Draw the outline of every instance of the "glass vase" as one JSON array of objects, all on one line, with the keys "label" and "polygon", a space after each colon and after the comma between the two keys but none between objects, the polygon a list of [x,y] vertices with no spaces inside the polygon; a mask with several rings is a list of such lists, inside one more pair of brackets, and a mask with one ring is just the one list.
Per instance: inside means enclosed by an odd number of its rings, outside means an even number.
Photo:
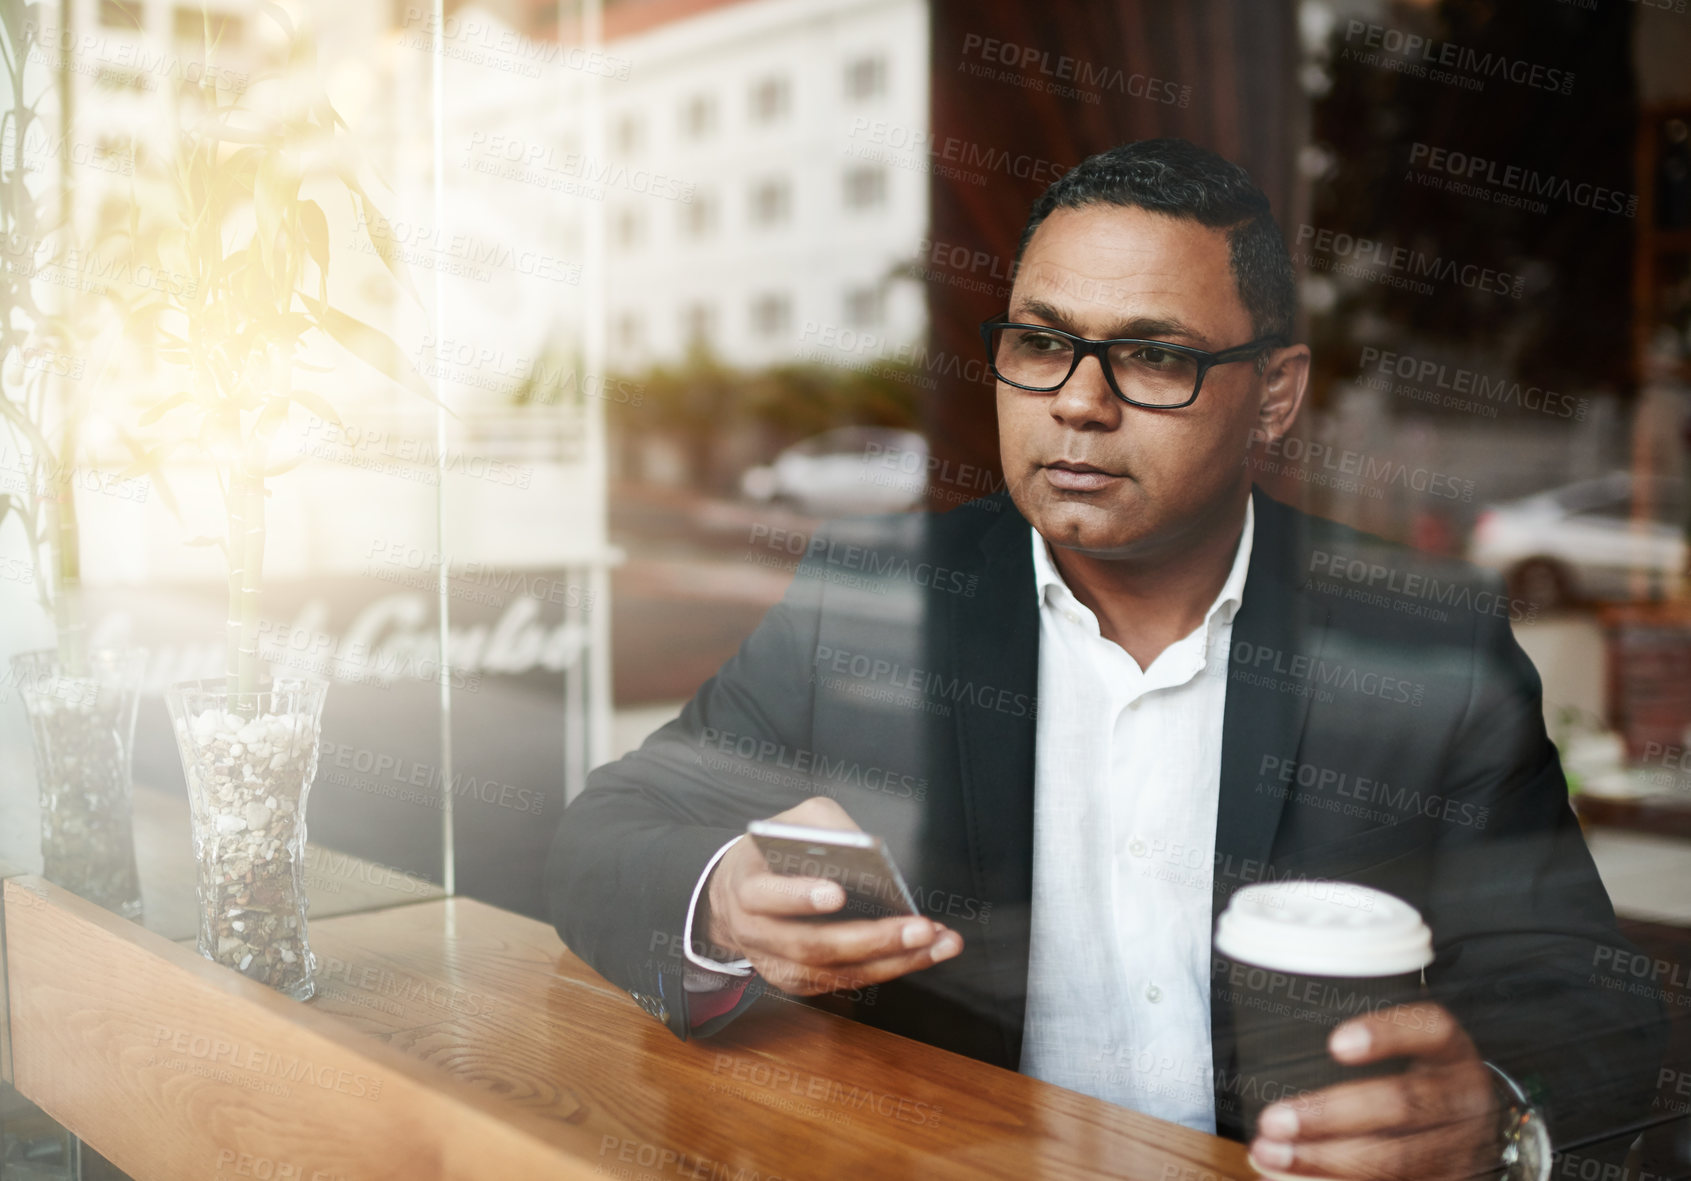
[{"label": "glass vase", "polygon": [[173,684],[165,693],[190,796],[200,915],[198,949],[203,956],[301,1001],[313,996],[316,962],[308,946],[304,862],[307,796],[316,771],[322,710],[328,686],[323,680],[276,677],[267,692],[230,693],[221,679]]},{"label": "glass vase", "polygon": [[102,649],[72,663],[63,662],[55,649],[22,653],[12,657],[12,670],[30,722],[39,790],[43,877],[127,919],[140,918],[143,905],[133,839],[133,740],[146,653],[141,649]]}]

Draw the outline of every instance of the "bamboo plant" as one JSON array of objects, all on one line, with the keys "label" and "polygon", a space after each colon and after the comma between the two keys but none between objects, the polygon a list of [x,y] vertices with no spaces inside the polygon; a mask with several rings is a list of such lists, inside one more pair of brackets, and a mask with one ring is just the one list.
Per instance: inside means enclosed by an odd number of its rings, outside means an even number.
[{"label": "bamboo plant", "polygon": [[228,560],[228,609],[225,636],[225,675],[234,708],[258,688],[258,643],[268,483],[302,458],[272,455],[276,435],[296,408],[338,425],[340,417],[326,396],[295,381],[305,366],[297,354],[323,335],[421,397],[436,399],[391,338],[330,303],[331,244],[328,218],[321,204],[302,195],[302,185],[314,178],[332,178],[360,216],[361,229],[397,284],[419,299],[393,243],[368,229],[385,221],[359,180],[348,128],[322,88],[313,41],[275,5],[261,0],[261,10],[281,27],[288,46],[281,67],[258,75],[239,96],[217,87],[211,70],[179,89],[177,142],[166,183],[177,217],[150,238],[162,268],[180,275],[152,308],[156,352],[186,383],[145,410],[139,425],[175,427],[146,446],[134,470],[155,472],[178,451],[198,452],[215,466],[227,513],[227,534],[217,540]]},{"label": "bamboo plant", "polygon": [[[79,459],[79,424],[86,409],[82,400],[95,383],[85,380],[90,330],[109,311],[112,294],[106,285],[81,281],[57,286],[50,303],[39,298],[38,271],[58,267],[88,252],[75,247],[75,225],[70,213],[69,105],[61,98],[56,133],[40,111],[49,87],[29,93],[29,65],[37,57],[42,4],[0,4],[0,59],[6,74],[7,104],[0,116],[0,236],[10,256],[0,268],[0,408],[18,460],[16,491],[0,494],[0,524],[10,514],[20,521],[36,576],[34,581],[42,608],[53,618],[60,665],[74,676],[83,672],[86,627],[81,604],[80,547],[72,474]],[[30,161],[32,145],[58,144],[59,176],[53,179]],[[76,383],[55,379],[73,356],[85,367]]]}]

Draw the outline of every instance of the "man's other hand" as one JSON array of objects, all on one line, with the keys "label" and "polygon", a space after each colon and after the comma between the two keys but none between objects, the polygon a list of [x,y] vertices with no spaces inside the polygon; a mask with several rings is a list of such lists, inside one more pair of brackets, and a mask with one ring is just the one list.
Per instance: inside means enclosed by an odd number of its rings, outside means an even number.
[{"label": "man's other hand", "polygon": [[[706,888],[707,932],[712,958],[746,957],[767,983],[793,995],[812,995],[880,983],[930,966],[962,951],[961,935],[928,918],[904,916],[871,920],[805,921],[807,917],[835,912],[845,906],[846,894],[838,883],[820,878],[773,874],[751,839],[737,842],[713,869]],[[861,831],[834,799],[814,797],[769,819],[793,824],[851,831]]]},{"label": "man's other hand", "polygon": [[1450,1181],[1493,1173],[1500,1167],[1499,1106],[1489,1069],[1484,1065],[1471,1039],[1447,1010],[1435,1004],[1419,1003],[1389,1009],[1340,1024],[1329,1040],[1330,1053],[1342,1064],[1358,1065],[1399,1056],[1411,1059],[1403,1074],[1341,1084],[1265,1108],[1250,1153],[1259,1166],[1301,1176],[1369,1181]]}]

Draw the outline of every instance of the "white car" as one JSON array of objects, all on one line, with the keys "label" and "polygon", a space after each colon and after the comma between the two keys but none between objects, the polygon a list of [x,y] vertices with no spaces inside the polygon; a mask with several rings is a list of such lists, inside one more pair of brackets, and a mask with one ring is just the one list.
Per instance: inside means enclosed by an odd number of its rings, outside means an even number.
[{"label": "white car", "polygon": [[917,507],[925,494],[929,452],[925,437],[915,432],[888,428],[855,426],[834,429],[796,443],[779,454],[772,465],[751,468],[742,475],[741,490],[749,499],[760,501],[783,500],[809,515],[830,516],[900,512]]},{"label": "white car", "polygon": [[1672,595],[1685,571],[1687,554],[1687,510],[1684,481],[1654,477],[1643,487],[1650,512],[1645,519],[1634,521],[1634,493],[1639,481],[1630,472],[1619,471],[1484,509],[1477,519],[1469,547],[1469,560],[1504,573],[1512,596],[1545,608],[1580,599],[1623,599]]}]

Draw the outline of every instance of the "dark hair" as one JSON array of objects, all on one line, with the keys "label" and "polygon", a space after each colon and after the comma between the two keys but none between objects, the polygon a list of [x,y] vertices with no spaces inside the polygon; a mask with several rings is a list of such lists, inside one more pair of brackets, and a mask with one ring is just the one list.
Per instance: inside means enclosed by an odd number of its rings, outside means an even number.
[{"label": "dark hair", "polygon": [[1295,306],[1295,281],[1289,255],[1265,194],[1257,188],[1243,168],[1208,150],[1178,138],[1158,138],[1127,143],[1089,157],[1051,184],[1033,205],[1016,250],[1016,267],[1036,230],[1054,210],[1104,203],[1139,208],[1227,231],[1232,275],[1257,337],[1278,336],[1289,343]]}]

